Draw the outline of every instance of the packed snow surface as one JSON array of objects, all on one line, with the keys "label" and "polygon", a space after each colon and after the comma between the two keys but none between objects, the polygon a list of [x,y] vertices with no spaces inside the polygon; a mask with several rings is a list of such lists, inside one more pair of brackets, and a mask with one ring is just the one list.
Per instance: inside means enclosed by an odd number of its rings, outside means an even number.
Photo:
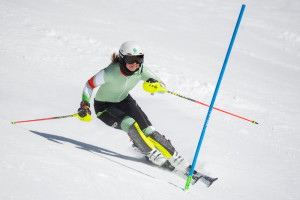
[{"label": "packed snow surface", "polygon": [[[154,199],[267,200],[295,200],[300,198],[300,120],[299,100],[300,96],[300,0],[255,0],[249,1],[223,0],[150,0],[113,0],[109,1],[95,0],[33,0],[29,1],[15,0],[0,0],[0,84],[1,99],[0,126],[0,199],[32,200],[101,199],[120,200]],[[145,65],[162,78],[169,90],[204,103],[210,103],[242,3],[247,5],[214,107],[257,121],[259,125],[213,110],[196,165],[197,170],[220,179],[209,188],[199,182],[184,192],[185,180],[149,164],[144,157],[132,149],[129,138],[125,132],[106,126],[92,114],[93,120],[87,124],[75,118],[50,120],[12,125],[12,121],[43,118],[74,114],[78,109],[84,84],[90,77],[109,64],[111,54],[118,51],[119,46],[125,41],[134,40],[142,44],[145,54]],[[156,129],[168,138],[182,155],[192,162],[207,112],[209,108],[169,94],[157,94],[153,96],[142,90],[142,81],[131,93],[148,116]]]}]

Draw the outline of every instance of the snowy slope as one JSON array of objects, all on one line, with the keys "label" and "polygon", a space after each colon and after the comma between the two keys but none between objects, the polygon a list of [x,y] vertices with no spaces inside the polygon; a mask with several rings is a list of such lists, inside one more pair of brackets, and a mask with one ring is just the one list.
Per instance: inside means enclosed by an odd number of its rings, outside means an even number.
[{"label": "snowy slope", "polygon": [[[299,199],[300,173],[299,124],[300,58],[300,3],[296,0],[281,0],[223,1],[217,0],[129,1],[34,0],[30,1],[14,0],[0,0],[0,58],[1,62],[0,73],[1,110],[0,117],[0,199],[172,199],[273,199]],[[162,78],[170,90],[208,104],[211,99],[242,3],[247,5],[245,12],[215,105],[214,106],[259,122],[259,126],[217,111],[212,113],[196,167],[199,171],[220,179],[209,189],[199,183],[184,192],[185,181],[172,174],[149,165],[144,158],[132,149],[128,137],[124,132],[107,127],[93,116],[93,122],[85,123],[74,118],[10,125],[11,121],[74,114],[80,103],[82,90],[86,80],[108,64],[111,53],[117,51],[121,43],[128,40],[135,40],[141,43],[146,53],[145,64]],[[182,155],[192,161],[208,108],[168,94],[151,96],[142,90],[141,82],[131,93],[149,117],[157,130],[167,136]]]}]

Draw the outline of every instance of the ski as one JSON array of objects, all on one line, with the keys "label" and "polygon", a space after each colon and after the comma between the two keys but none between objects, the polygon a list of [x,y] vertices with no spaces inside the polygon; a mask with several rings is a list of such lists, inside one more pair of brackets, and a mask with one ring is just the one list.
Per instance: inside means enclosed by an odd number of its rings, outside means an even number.
[{"label": "ski", "polygon": [[[191,183],[193,186],[199,180],[205,185],[208,187],[209,187],[219,178],[213,178],[211,177],[198,172],[195,170],[194,170],[192,178]],[[174,166],[171,165],[169,161],[168,161],[161,167],[168,170],[177,175],[185,180],[187,180],[191,166],[188,167],[185,171],[174,167]]]},{"label": "ski", "polygon": [[[191,167],[191,165],[187,168],[184,170],[181,169],[177,167],[177,168],[172,165],[169,161],[167,161],[159,168],[164,169],[169,171],[172,173],[177,175],[185,180],[187,180]],[[208,187],[209,187],[219,178],[213,178],[209,176],[205,175],[194,170],[191,182],[192,186],[193,185],[200,180],[202,183]],[[134,143],[132,146],[134,150],[135,150],[140,153],[145,154],[139,150]],[[148,157],[146,156],[144,157],[150,162]]]}]

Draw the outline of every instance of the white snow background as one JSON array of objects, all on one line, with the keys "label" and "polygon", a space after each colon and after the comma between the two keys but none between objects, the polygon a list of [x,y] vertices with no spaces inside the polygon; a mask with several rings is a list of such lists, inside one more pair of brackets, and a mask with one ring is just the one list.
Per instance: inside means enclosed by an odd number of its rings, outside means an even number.
[{"label": "white snow background", "polygon": [[[300,198],[300,150],[299,146],[300,112],[299,106],[300,88],[300,0],[254,0],[250,1],[230,0],[164,0],[129,0],[125,1],[81,0],[0,0],[0,96],[0,200],[19,199],[25,200],[40,199],[108,199],[112,200],[127,199],[155,199],[266,200],[295,200]],[[220,179],[209,188],[198,182],[187,191],[183,191],[185,180],[151,165],[133,149],[126,133],[106,126],[92,114],[93,120],[87,124],[75,118],[51,120],[11,125],[12,121],[32,119],[74,114],[78,109],[84,84],[90,77],[109,64],[111,55],[124,41],[135,40],[141,44],[145,52],[145,64],[163,79],[169,90],[200,101],[209,105],[215,88],[240,9],[244,2],[246,8],[214,107],[216,107],[259,122],[259,126],[215,110],[211,115],[195,169]],[[152,96],[142,90],[142,81],[131,93],[148,116],[157,130],[168,138],[182,155],[192,162],[208,108],[169,94],[156,94]]]}]

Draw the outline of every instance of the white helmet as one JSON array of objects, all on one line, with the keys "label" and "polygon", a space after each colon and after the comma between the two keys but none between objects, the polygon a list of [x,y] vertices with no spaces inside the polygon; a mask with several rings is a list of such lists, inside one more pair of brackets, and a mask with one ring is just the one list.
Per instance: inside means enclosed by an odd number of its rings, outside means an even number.
[{"label": "white helmet", "polygon": [[140,64],[140,67],[136,70],[137,72],[139,69],[140,68],[142,71],[144,59],[144,53],[142,49],[138,43],[134,41],[127,41],[122,44],[119,50],[120,66],[122,71],[125,75],[129,76],[135,73],[135,70],[134,72],[132,72],[126,68],[126,63],[128,63],[130,64],[134,62]]},{"label": "white helmet", "polygon": [[128,42],[124,42],[121,46],[119,50],[119,54],[120,58],[122,58],[127,55],[128,56],[133,56],[144,55],[144,53],[142,49],[138,43],[134,41],[126,41]]}]

